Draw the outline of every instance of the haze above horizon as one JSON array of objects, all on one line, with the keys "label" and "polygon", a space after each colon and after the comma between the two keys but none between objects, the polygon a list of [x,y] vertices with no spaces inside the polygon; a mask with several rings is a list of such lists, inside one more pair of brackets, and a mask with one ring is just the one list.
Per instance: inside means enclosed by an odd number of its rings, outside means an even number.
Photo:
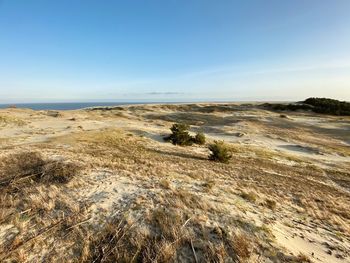
[{"label": "haze above horizon", "polygon": [[350,0],[279,1],[275,0],[259,1],[160,1],[89,1],[0,0],[0,103],[92,101],[155,101],[231,100],[302,100],[308,97],[327,97],[350,101]]}]

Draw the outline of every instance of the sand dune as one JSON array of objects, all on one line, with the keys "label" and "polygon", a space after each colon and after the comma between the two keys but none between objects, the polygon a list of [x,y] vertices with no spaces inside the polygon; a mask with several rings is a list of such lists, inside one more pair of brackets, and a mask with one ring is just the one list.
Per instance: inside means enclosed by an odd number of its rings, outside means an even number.
[{"label": "sand dune", "polygon": [[[281,118],[280,113],[267,110],[256,104],[179,104],[175,105],[135,105],[121,107],[52,112],[23,109],[0,109],[0,145],[1,149],[0,208],[0,261],[39,262],[60,262],[127,261],[164,262],[172,261],[193,262],[350,262],[350,117],[337,117],[305,112],[290,112]],[[76,163],[80,171],[67,183],[42,183],[31,178],[19,181],[15,178],[5,183],[9,164],[4,160],[19,153],[39,152],[45,162]],[[208,160],[207,146],[175,146],[162,140],[174,122],[189,123],[191,133],[204,132],[208,141],[223,140],[232,148],[233,156],[227,165]]]}]

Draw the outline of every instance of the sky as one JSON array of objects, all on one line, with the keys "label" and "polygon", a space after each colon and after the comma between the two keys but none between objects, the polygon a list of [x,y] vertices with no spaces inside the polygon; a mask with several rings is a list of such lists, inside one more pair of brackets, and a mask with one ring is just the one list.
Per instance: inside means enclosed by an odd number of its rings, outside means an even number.
[{"label": "sky", "polygon": [[310,97],[327,97],[350,101],[350,0],[217,0],[131,0],[119,1],[61,0],[57,1],[37,0],[0,0],[0,103],[30,102],[119,101],[232,101],[300,100]]}]

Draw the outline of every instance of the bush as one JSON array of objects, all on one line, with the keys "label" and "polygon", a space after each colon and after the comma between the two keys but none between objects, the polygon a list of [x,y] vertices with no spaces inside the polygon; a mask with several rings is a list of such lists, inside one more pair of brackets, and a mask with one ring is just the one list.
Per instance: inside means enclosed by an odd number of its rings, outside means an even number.
[{"label": "bush", "polygon": [[214,141],[214,143],[210,144],[208,147],[208,148],[211,152],[211,154],[209,156],[209,160],[218,161],[218,162],[227,163],[232,156],[229,149],[228,148],[223,141]]},{"label": "bush", "polygon": [[175,123],[177,124],[173,124],[173,125],[170,130],[171,130],[172,134],[164,138],[165,141],[169,141],[173,143],[174,145],[189,146],[193,144],[194,143],[199,144],[201,145],[205,143],[205,135],[202,133],[197,133],[195,137],[193,137],[188,133],[189,126],[185,124],[181,123]]},{"label": "bush", "polygon": [[194,143],[201,145],[204,145],[206,140],[205,135],[201,132],[199,132],[199,134],[198,132],[194,138]]},{"label": "bush", "polygon": [[176,134],[183,133],[187,132],[189,128],[189,125],[182,123],[175,123],[175,125],[174,123],[170,129],[172,133],[172,134]]},{"label": "bush", "polygon": [[313,111],[317,113],[322,113],[334,115],[350,115],[350,103],[344,101],[340,101],[332,99],[326,98],[308,98],[302,103],[313,106]]},{"label": "bush", "polygon": [[327,114],[342,116],[350,116],[350,103],[345,101],[340,101],[332,99],[326,98],[309,98],[301,102],[290,104],[272,104],[266,103],[261,106],[263,106],[273,110],[280,111],[295,111],[299,110],[312,111],[316,113],[320,113]]},{"label": "bush", "polygon": [[170,130],[171,130],[172,133],[167,139],[173,143],[175,145],[188,146],[193,144],[193,140],[188,131],[189,127],[188,125],[181,123],[176,123],[178,124],[173,124],[173,125]]}]

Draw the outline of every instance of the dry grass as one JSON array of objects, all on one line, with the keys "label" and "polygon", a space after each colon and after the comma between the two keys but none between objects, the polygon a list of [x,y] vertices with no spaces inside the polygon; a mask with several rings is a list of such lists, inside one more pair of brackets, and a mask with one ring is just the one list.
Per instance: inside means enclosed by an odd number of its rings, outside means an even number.
[{"label": "dry grass", "polygon": [[7,186],[17,180],[26,178],[31,177],[33,178],[42,173],[43,168],[45,164],[45,162],[42,157],[38,152],[22,152],[20,153],[12,154],[2,159],[0,165],[0,175],[1,185]]},{"label": "dry grass", "polygon": [[214,187],[216,183],[215,180],[211,179],[209,179],[205,181],[202,185],[202,186],[205,190],[205,192],[210,192]]},{"label": "dry grass", "polygon": [[277,205],[275,200],[267,199],[266,198],[264,205],[270,209],[273,210],[275,210]]},{"label": "dry grass", "polygon": [[77,164],[70,162],[65,162],[61,160],[46,160],[37,152],[20,152],[20,153],[9,155],[2,159],[0,170],[0,186],[4,186],[12,188],[16,188],[25,187],[31,184],[27,183],[33,180],[37,182],[48,183],[66,183],[79,173],[81,168]]},{"label": "dry grass", "polygon": [[242,234],[237,234],[234,240],[234,248],[237,254],[240,259],[247,259],[250,257],[251,253],[252,246],[251,243],[252,243],[247,236],[248,235]]},{"label": "dry grass", "polygon": [[[254,153],[247,156],[238,154],[234,163],[224,165],[209,162],[202,158],[191,158],[196,156],[195,152],[188,154],[190,150],[177,148],[165,156],[162,152],[154,152],[147,139],[126,136],[120,131],[105,131],[100,134],[93,134],[89,140],[81,139],[84,143],[80,145],[77,151],[82,151],[96,158],[97,164],[114,169],[127,171],[135,175],[142,175],[141,178],[151,178],[155,177],[166,178],[175,168],[177,173],[186,175],[189,180],[207,180],[209,170],[213,173],[212,181],[216,181],[221,178],[228,178],[231,182],[235,180],[239,183],[239,188],[246,189],[242,197],[253,203],[256,202],[256,193],[250,195],[252,186],[259,195],[272,201],[265,201],[268,208],[274,209],[273,201],[288,204],[294,201],[294,193],[298,193],[301,200],[308,200],[308,208],[302,212],[321,221],[328,222],[340,231],[348,231],[349,227],[346,214],[348,201],[348,195],[339,196],[337,190],[324,184],[323,170],[313,169],[301,162],[297,162],[292,168],[282,163],[276,163],[272,152],[267,155],[256,152],[254,148],[248,148]],[[175,194],[180,196],[184,203],[192,202],[196,205],[196,196],[187,196],[188,190],[181,190]],[[203,192],[210,193],[210,189],[214,182],[202,186]],[[322,203],[313,200],[325,195],[327,194]],[[164,188],[168,188],[167,183],[162,181]],[[89,151],[89,146],[95,150]],[[279,159],[283,156],[277,154]],[[341,201],[335,202],[340,197]]]},{"label": "dry grass", "polygon": [[251,192],[242,192],[240,195],[242,198],[248,200],[250,202],[255,203],[257,200],[257,195],[255,193]]},{"label": "dry grass", "polygon": [[[139,225],[134,222],[125,220],[109,223],[90,244],[90,253],[84,261],[89,262],[95,261],[98,262],[166,262],[175,257],[176,250],[182,243],[186,241],[186,232],[181,228],[183,221],[182,215],[177,214],[176,212],[165,208],[158,208],[146,219],[150,226],[148,229],[142,229]],[[149,228],[153,229],[152,233]]]},{"label": "dry grass", "polygon": [[300,263],[312,263],[312,262],[309,257],[303,254],[299,254],[297,258],[297,262]]},{"label": "dry grass", "polygon": [[83,256],[82,261],[89,262],[93,261],[100,262],[196,262],[226,262],[227,260],[236,261],[240,259],[246,260],[250,257],[251,249],[254,246],[248,240],[247,234],[234,235],[232,230],[221,227],[213,227],[205,225],[193,212],[195,208],[202,208],[200,204],[192,201],[186,203],[183,198],[188,197],[188,194],[181,193],[175,197],[174,192],[170,192],[156,197],[159,206],[152,208],[144,208],[142,213],[138,212],[138,218],[130,216],[115,219],[111,222],[107,223],[103,230],[95,237],[90,240],[88,245],[89,249]]},{"label": "dry grass", "polygon": [[[82,131],[42,143],[30,146],[34,152],[23,152],[16,155],[24,146],[17,149],[5,149],[0,164],[0,234],[4,227],[8,226],[6,242],[0,244],[0,261],[8,260],[27,261],[33,256],[34,261],[45,262],[126,262],[253,262],[260,260],[276,262],[307,262],[308,258],[292,256],[276,244],[271,233],[275,221],[285,219],[291,228],[307,225],[312,229],[325,229],[342,243],[350,241],[350,225],[349,221],[350,197],[344,190],[348,184],[348,172],[340,167],[326,169],[297,157],[256,146],[250,146],[228,143],[228,147],[234,152],[235,159],[227,164],[207,161],[207,153],[198,147],[178,147],[133,135],[122,129],[107,129],[98,131]],[[124,114],[140,118],[145,114],[176,110],[185,112],[189,109],[199,114],[215,111],[214,115],[209,118],[207,113],[198,119],[196,115],[184,117],[191,121],[202,122],[201,126],[234,121],[234,117],[226,119],[219,115],[226,112],[233,112],[234,107],[223,106],[218,108],[171,105],[149,107],[137,106],[125,109]],[[62,160],[75,160],[73,163],[50,158],[57,155],[64,156]],[[84,174],[79,173],[81,166],[74,163],[84,163]],[[106,118],[113,118],[115,112],[109,110]],[[103,177],[95,171],[109,171]],[[111,203],[111,207],[105,206],[107,201]],[[86,221],[93,216],[94,220]],[[95,115],[101,117],[96,110]]]},{"label": "dry grass", "polygon": [[11,116],[4,115],[0,115],[0,126],[12,125],[21,126],[25,125],[26,123],[25,121],[19,118]]},{"label": "dry grass", "polygon": [[72,163],[65,163],[61,161],[49,161],[44,159],[41,154],[34,152],[20,152],[22,153],[8,155],[1,159],[0,176],[0,225],[9,227],[9,232],[5,236],[4,242],[0,242],[0,261],[7,259],[11,259],[24,260],[27,255],[22,255],[26,249],[34,244],[39,244],[47,234],[58,233],[71,223],[72,224],[82,216],[82,207],[60,190],[60,185],[69,181],[80,172],[80,168]]},{"label": "dry grass", "polygon": [[[125,170],[135,175],[142,174],[143,178],[158,176],[165,179],[173,171],[175,162],[177,173],[182,173],[188,176],[189,178],[207,180],[208,171],[212,171],[215,176],[213,182],[223,176],[240,182],[240,187],[248,188],[243,197],[251,202],[256,202],[256,194],[252,194],[250,199],[250,185],[244,182],[256,181],[260,184],[254,184],[255,191],[272,201],[271,205],[266,204],[273,209],[273,201],[293,202],[293,193],[298,193],[304,198],[309,200],[309,208],[303,212],[321,220],[326,220],[342,229],[348,229],[347,216],[341,211],[347,211],[348,195],[339,196],[337,190],[326,185],[322,182],[324,178],[322,169],[315,169],[299,161],[291,168],[282,163],[276,163],[274,159],[286,157],[277,153],[269,152],[253,148],[244,149],[244,153],[249,153],[249,155],[236,154],[235,162],[228,165],[223,165],[208,162],[204,158],[191,158],[196,156],[195,152],[190,154],[188,149],[176,148],[176,152],[170,152],[166,156],[161,152],[154,152],[147,139],[127,136],[121,131],[105,131],[100,134],[85,134],[86,138],[79,139],[84,142],[76,151],[87,153],[98,159],[98,164],[114,169]],[[323,200],[322,208],[319,203],[310,201],[317,198],[321,195],[325,195],[326,191],[329,197]],[[334,202],[338,198],[342,198],[341,202]],[[208,192],[207,187],[203,187],[204,192]],[[88,150],[91,143],[92,151]],[[235,144],[233,147],[237,149]]]}]

